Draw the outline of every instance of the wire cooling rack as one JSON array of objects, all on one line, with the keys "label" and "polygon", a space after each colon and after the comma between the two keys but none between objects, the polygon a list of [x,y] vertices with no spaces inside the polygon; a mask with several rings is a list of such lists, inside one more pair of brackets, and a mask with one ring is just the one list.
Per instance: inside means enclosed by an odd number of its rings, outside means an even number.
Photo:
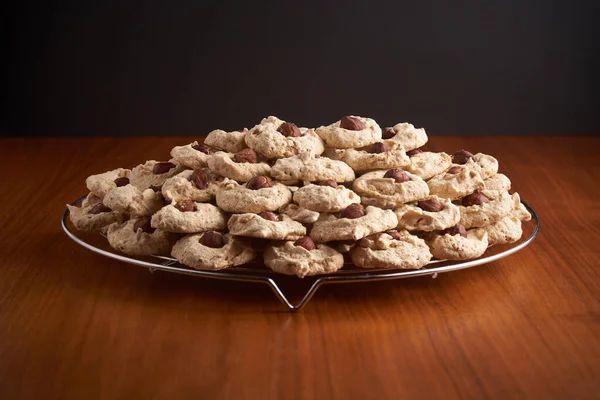
[{"label": "wire cooling rack", "polygon": [[[477,259],[460,262],[437,260],[431,261],[426,267],[416,270],[364,269],[355,267],[350,264],[332,274],[303,278],[307,280],[315,279],[297,304],[293,304],[283,292],[276,280],[283,277],[258,263],[216,271],[206,271],[191,269],[178,263],[174,258],[162,256],[151,256],[146,259],[136,258],[116,253],[107,245],[102,248],[98,245],[93,244],[89,236],[70,229],[69,212],[68,207],[63,213],[61,221],[62,228],[71,239],[80,245],[98,254],[123,262],[147,268],[150,272],[161,271],[207,278],[236,281],[260,283],[268,285],[283,304],[291,311],[298,311],[306,305],[321,286],[328,284],[380,281],[431,275],[435,279],[438,274],[477,266],[498,260],[508,256],[524,248],[532,242],[539,232],[540,222],[538,215],[532,207],[522,202],[532,216],[532,222],[523,224],[524,236],[514,244],[494,246],[494,250],[500,251],[489,255],[490,247],[483,257]],[[83,196],[71,205],[79,205],[87,196]]]}]

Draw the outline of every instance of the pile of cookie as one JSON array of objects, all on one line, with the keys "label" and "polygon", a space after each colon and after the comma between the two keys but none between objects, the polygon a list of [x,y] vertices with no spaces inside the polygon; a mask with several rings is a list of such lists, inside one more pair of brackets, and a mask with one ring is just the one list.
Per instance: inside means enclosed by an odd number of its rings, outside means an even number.
[{"label": "pile of cookie", "polygon": [[522,236],[521,221],[532,218],[516,193],[509,194],[511,182],[505,175],[498,173],[498,161],[489,155],[462,150],[452,154],[422,150],[428,139],[424,130],[405,122],[383,129],[371,118],[347,116],[332,124],[314,129],[303,128],[271,116],[252,128],[229,132],[218,130],[210,132],[202,145],[197,142],[172,148],[170,161],[148,161],[131,169],[120,168],[88,177],[85,183],[90,192],[79,207],[69,206],[71,221],[78,230],[104,233],[113,248],[128,255],[171,255],[184,265],[202,270],[217,270],[249,263],[261,255],[266,266],[279,273],[303,276],[332,273],[343,267],[345,258],[361,268],[419,269],[433,259],[464,260],[480,257],[489,245],[515,242]]}]

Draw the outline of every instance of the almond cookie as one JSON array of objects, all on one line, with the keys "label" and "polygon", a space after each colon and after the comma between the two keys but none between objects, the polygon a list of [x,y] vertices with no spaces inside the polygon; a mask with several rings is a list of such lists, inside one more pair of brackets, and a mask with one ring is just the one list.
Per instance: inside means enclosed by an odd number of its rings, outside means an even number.
[{"label": "almond cookie", "polygon": [[468,167],[460,165],[454,165],[446,171],[433,177],[427,181],[430,193],[447,199],[455,200],[474,192],[476,190],[483,189],[484,185],[483,180],[478,172]]},{"label": "almond cookie", "polygon": [[388,209],[398,207],[404,203],[422,199],[429,195],[429,190],[427,184],[418,176],[399,169],[392,169],[387,171],[383,170],[370,172],[363,175],[356,179],[353,183],[353,190],[360,195],[363,204],[368,205],[373,205],[382,208]]},{"label": "almond cookie", "polygon": [[271,176],[276,179],[283,181],[307,181],[311,182],[325,180],[333,180],[336,182],[349,182],[355,179],[354,170],[344,162],[317,156],[309,152],[288,158],[278,159],[271,169]]},{"label": "almond cookie", "polygon": [[265,162],[259,162],[256,152],[252,149],[246,149],[236,154],[221,152],[216,152],[208,161],[208,166],[214,173],[237,181],[246,182],[259,175],[269,175],[271,170],[270,165]]},{"label": "almond cookie", "polygon": [[516,192],[511,195],[513,206],[511,213],[514,216],[518,218],[522,221],[527,221],[531,220],[532,216],[526,208],[522,203],[520,199],[520,195]]},{"label": "almond cookie", "polygon": [[458,207],[460,210],[460,219],[459,223],[467,229],[478,227],[482,227],[496,222],[508,215],[512,210],[514,202],[508,192],[488,191],[477,191],[462,198]]},{"label": "almond cookie", "polygon": [[427,243],[434,258],[442,260],[467,260],[479,257],[484,254],[488,246],[487,232],[477,229],[466,231],[462,225],[457,225],[441,233],[432,233],[426,236]]},{"label": "almond cookie", "polygon": [[442,173],[450,167],[452,162],[451,156],[443,152],[435,153],[437,152],[425,152],[418,150],[414,150],[409,154],[410,158],[410,164],[403,169],[418,176],[424,180],[428,180],[434,176]]},{"label": "almond cookie", "polygon": [[406,151],[418,148],[426,144],[428,140],[425,130],[422,128],[417,129],[412,124],[404,122],[406,123],[398,123],[392,127],[383,129],[382,134],[383,139],[388,139],[394,141],[403,146]]},{"label": "almond cookie", "polygon": [[306,228],[300,223],[293,220],[288,216],[284,214],[278,215],[270,211],[264,211],[259,214],[249,213],[232,215],[228,222],[229,233],[235,236],[241,236],[261,238],[277,240],[296,240],[306,235]]},{"label": "almond cookie", "polygon": [[352,204],[337,215],[333,214],[321,214],[320,219],[316,221],[310,233],[310,237],[315,241],[320,243],[325,242],[343,240],[358,240],[371,234],[385,231],[396,227],[398,223],[397,217],[392,210],[383,210],[379,208],[371,206],[364,208],[359,204]]},{"label": "almond cookie", "polygon": [[219,129],[211,131],[204,140],[205,145],[230,153],[237,153],[247,148],[245,141],[245,137],[248,131],[245,127],[243,130],[228,132]]},{"label": "almond cookie", "polygon": [[181,172],[185,169],[185,166],[178,164],[172,160],[168,162],[162,162],[151,160],[132,169],[130,176],[130,184],[141,190],[144,190],[151,187],[160,188],[165,181]]},{"label": "almond cookie", "polygon": [[321,212],[327,212],[331,213],[340,211],[354,203],[360,203],[360,197],[354,192],[339,184],[332,180],[328,181],[322,181],[315,184],[309,184],[298,189],[293,195],[293,200],[305,209]]},{"label": "almond cookie", "polygon": [[151,217],[142,217],[140,218],[132,219],[122,224],[116,223],[111,224],[107,230],[107,238],[111,247],[125,254],[136,256],[159,255],[169,255],[172,247],[178,238],[176,234],[152,228],[150,223]]},{"label": "almond cookie", "polygon": [[381,128],[373,119],[355,116],[347,116],[329,126],[322,126],[316,129],[316,133],[323,139],[328,147],[341,148],[352,148],[363,147],[372,144],[381,140],[382,138]]},{"label": "almond cookie", "polygon": [[115,188],[107,193],[102,202],[106,206],[111,209],[122,213],[129,214],[134,217],[149,216],[155,213],[164,206],[164,202],[162,194],[151,189],[141,190],[130,184],[124,186]]},{"label": "almond cookie", "polygon": [[305,152],[309,151],[315,154],[321,154],[324,150],[324,145],[322,139],[317,135],[313,129],[303,128],[299,128],[295,124],[281,120],[274,116],[270,116],[262,120],[260,124],[251,129],[245,139],[246,145],[269,159],[289,157]]},{"label": "almond cookie", "polygon": [[191,200],[199,202],[207,202],[214,198],[220,183],[223,182],[224,178],[214,173],[205,167],[204,169],[186,170],[173,177],[166,180],[161,189],[162,193],[166,199],[176,202],[183,200]]},{"label": "almond cookie", "polygon": [[209,203],[199,203],[188,200],[185,200],[180,202],[171,204],[164,207],[152,216],[151,226],[168,232],[183,233],[193,233],[213,230],[220,231],[225,230],[226,224],[226,216],[219,208]]},{"label": "almond cookie", "polygon": [[494,157],[480,153],[474,155],[466,150],[462,150],[455,153],[452,156],[453,163],[460,165],[464,165],[476,171],[481,175],[482,179],[486,179],[494,175],[498,172],[498,161]]},{"label": "almond cookie", "polygon": [[518,241],[521,237],[523,232],[521,220],[515,216],[509,215],[494,223],[481,228],[477,228],[476,231],[487,232],[488,241],[489,245],[498,244],[506,244]]},{"label": "almond cookie", "polygon": [[259,176],[252,179],[247,183],[242,185],[232,181],[224,184],[217,190],[216,197],[217,205],[224,211],[235,213],[259,213],[263,211],[275,211],[287,204],[292,200],[292,192],[288,187],[278,182],[273,182],[268,176]]},{"label": "almond cookie", "polygon": [[102,200],[108,192],[118,186],[122,186],[128,184],[131,170],[127,169],[119,168],[114,170],[105,172],[100,174],[92,175],[87,178],[85,182],[88,190]]},{"label": "almond cookie", "polygon": [[389,231],[368,236],[364,238],[352,249],[350,253],[352,261],[356,266],[363,268],[408,269],[418,269],[428,264],[432,257],[429,248],[424,240],[411,234],[405,230],[400,231]]},{"label": "almond cookie", "polygon": [[254,259],[256,254],[252,247],[246,243],[228,234],[222,234],[217,232],[207,231],[209,232],[188,235],[178,240],[171,252],[172,256],[182,264],[195,269],[206,270],[219,270],[248,263]]},{"label": "almond cookie", "polygon": [[268,245],[264,253],[264,263],[271,269],[276,272],[288,275],[296,275],[301,278],[308,276],[333,273],[343,267],[343,255],[332,248],[322,244],[316,244],[308,237],[304,237],[294,242],[290,241],[286,242],[282,245]]},{"label": "almond cookie", "polygon": [[170,153],[171,156],[176,162],[189,168],[196,169],[202,168],[207,166],[208,161],[217,150],[205,144],[200,144],[196,141],[195,141],[187,145],[174,147]]},{"label": "almond cookie", "polygon": [[511,182],[509,178],[505,175],[500,173],[498,173],[484,180],[484,189],[488,190],[505,191],[510,190],[511,186]]},{"label": "almond cookie", "polygon": [[402,167],[410,164],[410,160],[407,155],[403,147],[399,144],[395,142],[387,140],[388,141],[380,141],[359,149],[346,149],[336,150],[339,159],[343,161],[356,171],[362,171],[378,169],[388,169]]},{"label": "almond cookie", "polygon": [[122,222],[128,219],[126,215],[117,211],[113,211],[101,203],[97,203],[81,207],[67,205],[69,212],[69,216],[71,221],[77,230],[89,232],[104,232],[107,226],[115,222]]},{"label": "almond cookie", "polygon": [[299,222],[303,224],[311,224],[318,220],[321,213],[307,209],[295,204],[290,203],[280,208],[280,212],[287,215],[293,220]]},{"label": "almond cookie", "polygon": [[460,212],[458,207],[449,200],[433,195],[412,203],[404,204],[394,210],[399,222],[398,229],[405,229],[411,231],[427,231],[442,230],[456,225],[460,219]]}]

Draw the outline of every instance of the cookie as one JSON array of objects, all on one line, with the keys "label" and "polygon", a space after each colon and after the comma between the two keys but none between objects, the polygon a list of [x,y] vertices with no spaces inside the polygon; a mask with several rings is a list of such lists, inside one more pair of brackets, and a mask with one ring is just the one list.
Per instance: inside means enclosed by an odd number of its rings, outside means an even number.
[{"label": "cookie", "polygon": [[496,222],[508,215],[512,210],[514,202],[508,192],[504,192],[484,190],[484,191],[474,193],[461,199],[461,203],[458,207],[460,211],[460,219],[459,223],[467,229],[478,227],[482,227]]},{"label": "cookie", "polygon": [[345,209],[340,216],[333,214],[321,214],[320,219],[314,223],[310,236],[314,241],[319,243],[342,240],[358,240],[371,234],[381,232],[395,228],[398,223],[397,217],[392,210],[383,210],[377,207],[369,206],[361,212],[362,206],[352,204],[348,209],[351,207],[359,212],[344,217]]},{"label": "cookie", "polygon": [[406,123],[399,123],[390,128],[385,128],[382,133],[383,139],[388,139],[394,141],[403,146],[406,151],[418,148],[426,144],[428,140],[425,130],[422,128],[417,129],[412,124],[404,122]]},{"label": "cookie", "polygon": [[226,224],[226,216],[219,208],[209,203],[200,203],[186,200],[186,201],[171,204],[164,207],[152,216],[151,226],[168,232],[183,233],[192,233],[215,230],[216,231],[221,231],[225,230]]},{"label": "cookie", "polygon": [[206,168],[194,170],[186,170],[173,177],[166,180],[162,186],[161,191],[166,199],[176,202],[184,200],[191,200],[199,202],[207,202],[214,198],[220,183],[225,179]]},{"label": "cookie", "polygon": [[476,231],[486,232],[487,234],[489,245],[500,244],[506,244],[515,242],[519,240],[523,233],[521,220],[515,216],[509,215],[494,223],[481,228],[477,228]]},{"label": "cookie", "polygon": [[442,173],[448,169],[452,163],[451,156],[443,152],[435,153],[437,152],[417,152],[416,154],[410,155],[410,164],[403,169],[418,176],[424,180],[428,180],[434,176]]},{"label": "cookie", "polygon": [[303,224],[311,224],[318,220],[320,213],[315,211],[310,210],[302,207],[296,204],[291,203],[284,206],[280,209],[280,213],[288,215],[292,220],[299,222]]},{"label": "cookie", "polygon": [[468,151],[463,149],[463,150],[457,152],[452,155],[453,163],[460,165],[464,165],[470,169],[477,171],[481,175],[482,179],[486,179],[494,175],[498,172],[498,161],[494,157],[480,153],[474,155]]},{"label": "cookie", "polygon": [[351,250],[350,255],[353,263],[357,266],[363,268],[407,269],[418,269],[428,264],[432,257],[429,248],[424,240],[414,235],[405,230],[393,231],[375,234],[364,238]]},{"label": "cookie", "polygon": [[222,234],[210,231],[204,233],[190,234],[178,240],[171,252],[172,256],[182,264],[195,269],[204,270],[219,270],[248,263],[254,259],[256,254],[252,247],[248,244],[228,234]]},{"label": "cookie", "polygon": [[306,235],[306,228],[300,223],[293,220],[288,216],[284,214],[278,215],[269,211],[258,214],[251,213],[237,214],[231,216],[227,224],[229,233],[235,236],[240,236],[279,240],[296,240]]},{"label": "cookie", "polygon": [[256,176],[263,175],[269,176],[271,169],[270,165],[265,162],[259,162],[256,153],[250,149],[246,149],[243,153],[251,157],[245,157],[231,153],[217,152],[208,160],[208,166],[211,171],[218,175],[242,182],[246,182]]},{"label": "cookie", "polygon": [[454,200],[458,199],[484,187],[484,183],[479,173],[471,168],[460,165],[454,165],[446,171],[431,178],[426,182],[429,188],[429,192],[433,195]]},{"label": "cookie", "polygon": [[512,215],[518,218],[522,221],[529,221],[532,217],[530,213],[522,203],[520,199],[520,195],[516,192],[511,195],[513,206],[511,212]]},{"label": "cookie", "polygon": [[500,173],[498,173],[484,180],[484,189],[488,190],[505,191],[510,190],[511,186],[511,182],[509,178],[505,175]]},{"label": "cookie", "polygon": [[357,178],[353,183],[353,190],[361,196],[362,203],[365,205],[373,205],[382,208],[389,209],[398,207],[404,203],[415,201],[424,198],[429,195],[429,190],[427,184],[419,176],[398,169],[374,171],[367,173]]},{"label": "cookie", "polygon": [[305,152],[309,151],[315,154],[321,154],[324,150],[323,140],[315,133],[314,129],[302,128],[298,128],[295,124],[286,122],[270,115],[269,117],[262,120],[260,124],[251,129],[245,139],[246,145],[269,159],[289,157]]},{"label": "cookie", "polygon": [[106,227],[111,224],[117,222],[122,222],[128,219],[126,215],[117,211],[112,210],[100,203],[96,203],[83,207],[79,207],[68,205],[69,215],[71,221],[77,230],[88,232],[104,232]]},{"label": "cookie", "polygon": [[162,162],[151,160],[132,169],[130,176],[130,184],[141,190],[144,190],[151,187],[160,188],[165,181],[181,172],[185,169],[185,165],[178,164],[172,160],[168,162]]},{"label": "cookie", "polygon": [[245,137],[248,131],[245,127],[244,129],[230,132],[227,132],[219,129],[211,131],[204,140],[205,145],[230,153],[236,153],[246,148]]},{"label": "cookie", "polygon": [[312,182],[324,180],[333,180],[336,182],[349,182],[355,179],[354,170],[344,162],[323,157],[316,156],[310,152],[306,152],[292,157],[282,159],[278,159],[271,169],[271,176],[275,179],[282,181],[299,181],[297,180]]},{"label": "cookie", "polygon": [[322,126],[316,129],[316,133],[324,140],[326,146],[330,147],[346,149],[347,148],[356,148],[369,145],[382,140],[381,129],[373,119],[355,116],[347,116],[329,126]]},{"label": "cookie", "polygon": [[171,157],[178,163],[186,167],[193,169],[199,169],[207,166],[208,161],[217,150],[216,149],[204,144],[200,144],[196,141],[195,141],[187,145],[174,147],[170,153]]},{"label": "cookie", "polygon": [[224,184],[217,190],[216,197],[217,206],[225,211],[235,213],[259,213],[263,211],[275,211],[292,201],[292,191],[286,186],[278,182],[273,182],[267,177],[257,177],[256,180],[260,180],[268,183],[257,186],[253,184],[254,180],[242,185],[232,181]]},{"label": "cookie", "polygon": [[162,194],[149,189],[141,190],[130,184],[124,186],[115,188],[108,192],[103,201],[104,205],[111,209],[122,213],[129,214],[134,217],[149,216],[155,213],[164,206],[164,200]]},{"label": "cookie", "polygon": [[319,212],[323,212],[334,213],[342,210],[354,203],[360,203],[360,198],[356,193],[349,189],[332,181],[325,184],[309,184],[298,189],[293,195],[293,200],[303,208]]},{"label": "cookie", "polygon": [[102,200],[108,192],[116,187],[121,181],[129,183],[128,180],[130,176],[131,170],[127,169],[119,168],[114,170],[105,172],[100,174],[92,175],[87,178],[85,182],[89,191]]},{"label": "cookie", "polygon": [[150,217],[133,218],[123,224],[114,223],[107,227],[107,238],[110,245],[114,249],[126,254],[136,256],[159,255],[169,255],[172,247],[178,238],[177,234],[167,232],[157,229],[151,228],[150,223]]},{"label": "cookie", "polygon": [[411,231],[426,231],[443,230],[457,224],[460,219],[460,212],[458,207],[449,200],[433,195],[416,202],[404,204],[393,210],[398,218],[398,229],[403,229]]},{"label": "cookie", "polygon": [[379,169],[387,169],[403,167],[410,164],[410,160],[402,146],[395,142],[387,140],[385,141],[380,141],[365,147],[356,149],[355,148],[336,150],[339,159],[349,165],[355,171],[363,171]]},{"label": "cookie", "polygon": [[[343,267],[343,255],[332,248],[322,244],[305,244],[313,242],[308,238],[303,238],[305,241],[295,244],[299,242],[288,241],[281,245],[268,245],[264,253],[264,263],[271,269],[276,272],[288,275],[296,275],[301,278],[309,276],[333,273]],[[299,245],[303,243],[306,247]]]},{"label": "cookie", "polygon": [[102,199],[94,194],[90,192],[86,197],[81,203],[81,207],[85,207],[91,205],[97,204],[98,203],[102,203]]},{"label": "cookie", "polygon": [[461,230],[462,234],[457,232],[447,233],[433,233],[426,236],[426,241],[434,258],[442,260],[467,260],[477,258],[484,254],[488,246],[488,241],[487,232],[477,229],[466,231],[463,226]]}]

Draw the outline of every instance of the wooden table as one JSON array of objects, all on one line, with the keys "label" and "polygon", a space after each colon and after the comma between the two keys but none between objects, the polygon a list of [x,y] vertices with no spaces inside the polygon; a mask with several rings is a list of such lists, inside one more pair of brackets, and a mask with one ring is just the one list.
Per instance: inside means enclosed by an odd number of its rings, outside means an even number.
[{"label": "wooden table", "polygon": [[428,148],[450,152],[463,148],[495,155],[517,191],[541,214],[542,231],[534,243],[519,253],[489,265],[428,278],[323,287],[301,313],[288,313],[265,285],[224,282],[161,273],[149,274],[145,269],[102,258],[73,243],[60,229],[59,219],[65,204],[85,194],[84,178],[91,174],[121,166],[133,166],[147,159],[166,159],[172,145],[189,143],[190,138],[3,139],[0,232],[0,399],[441,399],[587,399],[600,398],[600,138],[588,137],[432,137]]}]

